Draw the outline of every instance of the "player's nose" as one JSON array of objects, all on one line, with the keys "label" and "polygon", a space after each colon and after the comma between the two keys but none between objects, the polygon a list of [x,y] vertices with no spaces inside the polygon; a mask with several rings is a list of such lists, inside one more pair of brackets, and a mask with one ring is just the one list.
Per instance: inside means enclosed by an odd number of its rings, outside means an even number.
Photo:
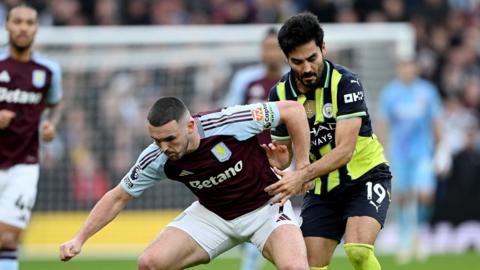
[{"label": "player's nose", "polygon": [[159,146],[162,151],[165,152],[168,150],[168,144],[165,142],[160,142]]}]

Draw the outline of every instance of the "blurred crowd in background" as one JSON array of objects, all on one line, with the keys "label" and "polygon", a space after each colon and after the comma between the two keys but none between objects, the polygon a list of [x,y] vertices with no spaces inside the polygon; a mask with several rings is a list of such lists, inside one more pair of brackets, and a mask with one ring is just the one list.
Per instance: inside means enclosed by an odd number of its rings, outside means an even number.
[{"label": "blurred crowd in background", "polygon": [[[235,0],[41,0],[30,1],[39,10],[41,26],[167,25],[280,23],[293,14],[307,10],[317,15],[321,23],[394,22],[408,22],[414,27],[416,35],[416,63],[423,78],[432,82],[438,89],[444,105],[443,126],[445,143],[453,157],[449,171],[457,170],[468,179],[474,177],[476,172],[480,171],[479,139],[480,103],[480,1],[475,0]],[[60,163],[72,181],[65,184],[54,181],[65,201],[72,195],[61,191],[70,186],[74,197],[81,204],[80,208],[89,207],[112,185],[116,183],[131,164],[141,148],[149,142],[142,120],[152,95],[173,95],[178,85],[186,85],[183,94],[196,92],[199,99],[207,97],[211,104],[219,105],[224,98],[233,72],[229,71],[229,67],[216,67],[224,72],[219,72],[214,68],[204,68],[193,77],[190,69],[146,70],[141,69],[128,73],[120,73],[109,70],[79,74],[66,72],[63,77],[67,112],[62,123],[62,140],[58,140],[51,145],[43,159],[44,179],[54,179]],[[42,180],[41,181],[37,207],[41,209],[58,209],[66,206],[51,205],[47,200],[42,200]],[[4,21],[8,7],[20,2],[16,0],[0,0],[0,21]],[[454,189],[446,180],[443,189]],[[205,74],[212,79],[207,82],[201,79]],[[71,89],[88,89],[88,91],[71,91]],[[95,151],[91,149],[110,149],[110,151]],[[68,154],[60,149],[69,148]],[[133,95],[132,90],[143,94]],[[328,35],[325,39],[328,49]],[[472,185],[480,185],[472,180]]]}]

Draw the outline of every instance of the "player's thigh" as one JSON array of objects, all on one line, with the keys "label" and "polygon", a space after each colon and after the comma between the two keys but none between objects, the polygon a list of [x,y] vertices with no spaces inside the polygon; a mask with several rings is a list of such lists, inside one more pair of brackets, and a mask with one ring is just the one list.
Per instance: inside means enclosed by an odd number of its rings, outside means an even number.
[{"label": "player's thigh", "polygon": [[299,227],[298,220],[294,212],[290,201],[287,201],[282,208],[276,205],[267,206],[269,212],[263,215],[266,221],[254,234],[250,240],[263,251],[264,256],[275,264],[278,269],[303,268],[308,269],[306,250],[301,231]]},{"label": "player's thigh", "polygon": [[311,267],[320,267],[325,266],[330,264],[330,261],[335,249],[339,242],[337,240],[321,237],[305,237],[304,239],[307,249],[307,254],[308,262]]},{"label": "player's thigh", "polygon": [[413,175],[414,175],[412,168],[416,164],[413,164],[400,158],[397,158],[391,161],[391,168],[393,177],[392,186],[393,190],[396,195],[396,200],[400,203],[407,199],[408,196],[411,195],[415,188]]},{"label": "player's thigh", "polygon": [[167,227],[145,250],[139,260],[139,263],[142,269],[148,269],[152,267],[156,269],[183,269],[187,267],[197,265],[201,263],[205,263],[209,261],[209,255],[189,234],[175,227]]},{"label": "player's thigh", "polygon": [[375,219],[371,217],[367,216],[356,216],[352,217],[349,217],[347,221],[346,231],[345,236],[345,243],[361,243],[366,244],[373,245],[376,239],[381,228],[381,224]]},{"label": "player's thigh", "polygon": [[0,222],[0,248],[12,249],[16,249],[19,241],[22,230],[22,229],[19,228],[11,225]]},{"label": "player's thigh", "polygon": [[373,177],[366,181],[360,182],[351,188],[348,201],[345,205],[345,210],[347,221],[345,236],[346,243],[358,243],[373,244],[381,228],[383,227],[391,201],[391,181],[389,177]]},{"label": "player's thigh", "polygon": [[269,237],[264,247],[263,253],[265,257],[273,262],[278,269],[289,269],[291,267],[297,269],[300,267],[304,267],[304,269],[308,269],[307,254],[306,247],[300,230],[298,226],[291,224],[284,224],[273,231]]},{"label": "player's thigh", "polygon": [[424,158],[420,158],[416,164],[414,171],[413,180],[414,178],[415,191],[419,194],[432,194],[436,187],[436,182],[433,164],[431,158],[425,157]]},{"label": "player's thigh", "polygon": [[21,229],[25,229],[29,222],[31,216],[31,212],[34,206],[37,190],[37,185],[39,173],[39,168],[38,164],[27,165],[21,164],[2,171],[0,175],[0,184],[1,188],[0,199],[0,222]]},{"label": "player's thigh", "polygon": [[335,240],[338,243],[341,239],[345,231],[346,222],[344,215],[343,202],[341,198],[345,197],[344,190],[337,189],[339,190],[330,191],[333,192],[327,196],[323,196],[307,193],[304,197],[301,214],[302,220],[301,229],[304,237],[317,237]]},{"label": "player's thigh", "polygon": [[268,240],[274,231],[281,226],[288,224],[299,227],[299,220],[297,216],[294,212],[290,201],[286,201],[283,206],[267,204],[256,210],[235,220],[236,234],[237,237],[242,237],[254,244],[262,253]]},{"label": "player's thigh", "polygon": [[198,202],[194,202],[191,206],[187,208],[184,212],[172,221],[168,226],[177,228],[188,234],[195,242],[207,252],[210,260],[235,246],[240,243],[237,237],[231,237],[237,234],[233,231],[233,225],[231,221],[226,221],[206,208]]}]

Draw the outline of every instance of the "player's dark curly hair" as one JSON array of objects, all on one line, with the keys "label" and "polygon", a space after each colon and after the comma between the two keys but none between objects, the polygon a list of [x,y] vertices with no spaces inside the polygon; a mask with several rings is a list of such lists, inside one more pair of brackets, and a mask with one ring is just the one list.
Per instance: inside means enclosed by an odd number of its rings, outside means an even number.
[{"label": "player's dark curly hair", "polygon": [[10,17],[10,14],[13,9],[21,7],[25,7],[33,10],[38,13],[37,9],[29,2],[31,1],[21,1],[15,4],[16,5],[8,6],[7,9],[8,9],[7,14],[5,18],[5,21],[8,21]]},{"label": "player's dark curly hair", "polygon": [[175,97],[163,97],[158,99],[150,109],[147,119],[152,126],[158,127],[163,125],[173,120],[179,122],[185,118],[185,117],[191,115],[186,105],[179,99]]},{"label": "player's dark curly hair", "polygon": [[279,43],[282,50],[286,56],[296,48],[309,42],[314,40],[317,46],[321,47],[323,43],[324,32],[320,25],[318,18],[313,14],[309,12],[304,12],[293,16],[288,19],[281,28],[279,32],[278,37]]}]

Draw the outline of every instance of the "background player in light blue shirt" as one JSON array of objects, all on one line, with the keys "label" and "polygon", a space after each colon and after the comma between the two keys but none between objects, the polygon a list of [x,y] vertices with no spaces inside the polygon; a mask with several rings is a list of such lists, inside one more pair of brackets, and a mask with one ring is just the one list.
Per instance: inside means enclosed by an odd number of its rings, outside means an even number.
[{"label": "background player in light blue shirt", "polygon": [[[428,81],[418,77],[416,64],[412,61],[401,61],[398,66],[397,72],[398,78],[387,85],[381,93],[380,106],[381,116],[384,130],[388,132],[388,140],[387,147],[393,175],[393,186],[397,198],[400,246],[398,259],[401,263],[409,260],[416,237],[418,229],[428,221],[428,208],[432,201],[435,188],[435,176],[433,160],[436,144],[440,139],[440,127],[439,122],[442,110],[442,104],[436,87]],[[420,250],[420,244],[416,247]]]}]

